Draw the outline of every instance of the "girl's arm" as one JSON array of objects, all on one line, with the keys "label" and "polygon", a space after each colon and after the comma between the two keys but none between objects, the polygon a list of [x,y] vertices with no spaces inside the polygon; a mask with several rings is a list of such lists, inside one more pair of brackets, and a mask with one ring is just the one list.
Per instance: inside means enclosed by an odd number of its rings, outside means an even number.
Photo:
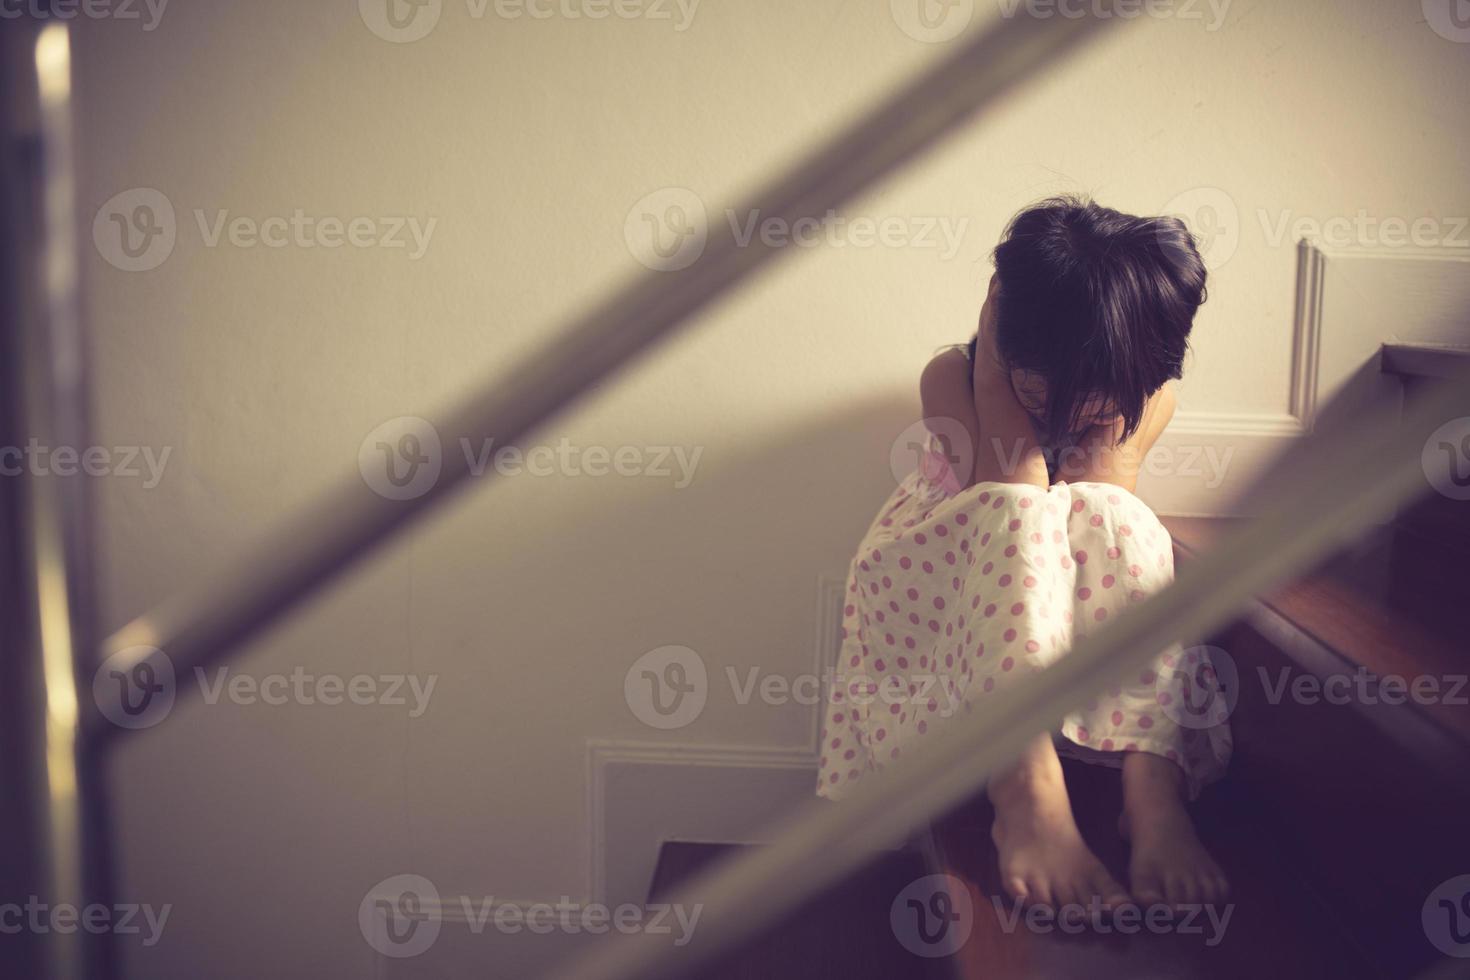
[{"label": "girl's arm", "polygon": [[976,445],[974,482],[990,481],[1026,484],[1047,488],[1050,482],[1047,465],[1030,418],[1016,397],[1009,375],[995,347],[994,323],[982,318],[971,382],[976,417],[980,420],[980,433]]},{"label": "girl's arm", "polygon": [[[960,484],[966,488],[974,483],[973,451],[980,435],[975,406],[969,388],[970,362],[963,351],[950,349],[935,356],[924,369],[920,383],[923,418],[928,429],[939,442]],[[958,423],[958,427],[935,424],[934,420],[949,420]],[[955,446],[955,439],[965,439],[965,446]]]},{"label": "girl's arm", "polygon": [[950,432],[935,431],[949,459],[973,459],[969,473],[955,473],[965,487],[989,481],[1047,486],[1049,482],[1046,465],[1029,419],[1001,372],[983,333],[974,366],[960,349],[944,351],[929,362],[920,379],[924,418],[947,418],[958,422],[969,445],[955,448]]}]

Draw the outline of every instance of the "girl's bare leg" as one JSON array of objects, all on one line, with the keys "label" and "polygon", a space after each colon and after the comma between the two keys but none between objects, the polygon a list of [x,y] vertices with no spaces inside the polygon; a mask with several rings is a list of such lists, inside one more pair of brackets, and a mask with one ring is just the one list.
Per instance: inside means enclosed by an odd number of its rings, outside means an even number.
[{"label": "girl's bare leg", "polygon": [[1129,894],[1108,872],[1083,841],[1072,812],[1060,762],[1049,735],[1035,740],[1014,767],[992,779],[987,791],[996,811],[991,835],[997,847],[1003,888],[1020,901],[1057,908],[1072,904],[1087,906],[1095,900],[1105,909],[1130,902]]},{"label": "girl's bare leg", "polygon": [[1222,871],[1200,843],[1184,803],[1183,773],[1176,764],[1158,755],[1144,752],[1127,752],[1123,766],[1124,811],[1120,820],[1120,831],[1131,841],[1130,884],[1139,903],[1181,905],[1224,901],[1230,888]]}]

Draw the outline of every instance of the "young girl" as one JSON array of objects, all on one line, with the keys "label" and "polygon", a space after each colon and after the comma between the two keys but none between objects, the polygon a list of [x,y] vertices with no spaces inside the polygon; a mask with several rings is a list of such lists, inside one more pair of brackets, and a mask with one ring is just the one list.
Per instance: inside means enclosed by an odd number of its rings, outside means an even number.
[{"label": "young girl", "polygon": [[[918,470],[903,481],[876,517],[850,566],[838,670],[827,699],[818,794],[838,801],[860,780],[918,745],[954,711],[982,711],[1013,682],[1064,655],[1074,641],[1173,580],[1171,540],[1155,515],[1133,493],[1139,466],[1174,411],[1170,381],[1180,377],[1193,317],[1205,298],[1206,269],[1185,226],[1178,219],[1132,217],[1081,199],[1056,197],[1015,216],[994,253],[995,267],[975,338],[934,358],[922,374],[921,395],[930,444]],[[1067,719],[1059,732],[1037,739],[1011,769],[994,775],[987,789],[996,813],[993,831],[1004,887],[1017,899],[1042,905],[1216,902],[1226,897],[1227,881],[1195,836],[1184,802],[1222,773],[1230,752],[1230,732],[1217,705],[1200,712],[1187,684],[1211,668],[1200,652],[1175,647],[1161,653],[1153,668],[1115,687]],[[1132,844],[1128,885],[1116,881],[1084,844],[1074,820],[1057,753],[1120,769],[1125,795],[1119,827]]]}]

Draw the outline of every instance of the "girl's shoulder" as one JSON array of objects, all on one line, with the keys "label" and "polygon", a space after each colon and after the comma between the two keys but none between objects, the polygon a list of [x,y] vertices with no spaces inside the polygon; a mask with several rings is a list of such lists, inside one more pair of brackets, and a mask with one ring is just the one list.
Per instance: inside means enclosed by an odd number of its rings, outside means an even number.
[{"label": "girl's shoulder", "polygon": [[942,350],[933,357],[924,368],[920,380],[920,390],[926,416],[948,414],[941,411],[931,411],[931,407],[936,409],[951,404],[962,398],[965,404],[971,404],[972,367],[969,356],[962,346],[953,346]]}]

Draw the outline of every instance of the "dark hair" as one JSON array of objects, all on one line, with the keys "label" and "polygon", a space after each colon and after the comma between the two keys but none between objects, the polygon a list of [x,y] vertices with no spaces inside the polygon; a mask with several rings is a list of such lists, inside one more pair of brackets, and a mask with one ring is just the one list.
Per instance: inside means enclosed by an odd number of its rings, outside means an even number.
[{"label": "dark hair", "polygon": [[1008,369],[1034,370],[1048,382],[1043,422],[1049,434],[1074,434],[1089,399],[1100,394],[1111,400],[1124,421],[1123,439],[1136,432],[1148,399],[1169,380],[1180,377],[1194,315],[1206,298],[1206,269],[1187,226],[1176,217],[1136,217],[1106,208],[1082,197],[1055,197],[1023,210],[1011,220],[993,254],[998,279],[996,349]]}]

